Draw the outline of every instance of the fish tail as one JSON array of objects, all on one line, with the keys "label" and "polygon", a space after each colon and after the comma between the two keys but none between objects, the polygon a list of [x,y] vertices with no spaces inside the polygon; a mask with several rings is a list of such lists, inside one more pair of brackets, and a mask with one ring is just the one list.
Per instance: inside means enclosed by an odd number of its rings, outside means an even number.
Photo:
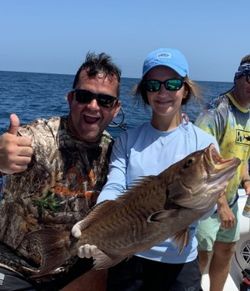
[{"label": "fish tail", "polygon": [[33,275],[33,278],[43,276],[48,274],[52,272],[61,266],[71,257],[70,246],[70,232],[65,232],[50,228],[46,228],[41,230],[35,231],[31,233],[26,237],[31,243],[36,245],[40,253],[41,259],[41,265],[38,274]]}]

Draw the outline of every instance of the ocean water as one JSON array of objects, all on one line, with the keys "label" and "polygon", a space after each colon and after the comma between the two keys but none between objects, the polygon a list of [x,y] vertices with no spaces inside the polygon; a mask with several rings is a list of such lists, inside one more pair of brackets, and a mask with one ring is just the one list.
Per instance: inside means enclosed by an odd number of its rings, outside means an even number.
[{"label": "ocean water", "polygon": [[[0,71],[0,133],[5,131],[8,127],[9,123],[9,115],[13,112],[17,114],[23,124],[31,121],[36,118],[41,117],[47,118],[53,116],[64,115],[68,113],[68,106],[66,98],[67,92],[71,89],[74,76],[72,75],[54,74],[34,73],[12,72]],[[150,110],[141,103],[136,100],[132,93],[134,86],[138,83],[138,79],[132,78],[122,78],[120,93],[120,97],[124,114],[119,114],[113,125],[118,124],[123,120],[123,128],[130,128],[142,123],[150,118]],[[187,113],[191,121],[194,121],[197,116],[204,106],[213,98],[219,94],[228,90],[232,87],[233,83],[215,82],[199,81],[198,83],[202,89],[203,103],[198,103],[193,100],[183,107],[183,111]],[[123,129],[111,126],[108,130],[113,136],[117,136]]]}]

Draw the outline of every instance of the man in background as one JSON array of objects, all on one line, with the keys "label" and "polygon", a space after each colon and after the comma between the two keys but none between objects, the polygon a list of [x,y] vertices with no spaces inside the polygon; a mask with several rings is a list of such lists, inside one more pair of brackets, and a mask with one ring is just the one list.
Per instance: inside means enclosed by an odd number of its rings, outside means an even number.
[{"label": "man in background", "polygon": [[[59,290],[78,276],[90,269],[92,262],[72,257],[59,268],[40,278],[39,273],[44,255],[42,250],[36,248],[35,242],[28,239],[30,233],[37,230],[50,228],[51,232],[55,230],[70,232],[72,227],[77,221],[81,220],[95,203],[101,189],[105,182],[108,169],[108,163],[112,142],[111,136],[104,130],[118,113],[120,108],[119,94],[120,76],[120,71],[107,54],[87,54],[86,59],[77,72],[73,84],[73,89],[67,95],[70,111],[68,116],[36,120],[30,124],[20,127],[19,119],[14,113],[10,117],[10,126],[9,131],[0,137],[0,171],[5,174],[2,192],[3,196],[0,202],[0,290]],[[102,271],[95,272],[84,281],[84,290],[105,290],[105,275]],[[32,276],[39,274],[36,278]]]},{"label": "man in background", "polygon": [[238,197],[237,191],[241,182],[247,194],[250,195],[250,181],[248,167],[248,162],[250,155],[250,121],[249,117],[250,97],[250,55],[246,55],[241,61],[238,70],[235,74],[233,88],[227,92],[221,95],[211,104],[211,108],[199,116],[196,123],[199,127],[215,136],[220,146],[220,153],[225,158],[237,157],[241,159],[241,163],[237,170],[236,174],[230,182],[223,196],[218,200],[217,211],[210,217],[200,222],[197,231],[197,236],[199,244],[199,261],[201,270],[203,273],[209,261],[209,254],[212,255],[208,273],[210,278],[210,291],[222,291],[230,269],[231,260],[235,250],[235,246],[240,237],[238,215],[238,205],[237,201]]}]

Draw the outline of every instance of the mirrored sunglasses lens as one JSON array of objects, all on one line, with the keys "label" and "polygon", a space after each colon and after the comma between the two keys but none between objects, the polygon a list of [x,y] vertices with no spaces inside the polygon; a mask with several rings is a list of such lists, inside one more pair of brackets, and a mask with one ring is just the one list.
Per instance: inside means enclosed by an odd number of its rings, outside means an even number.
[{"label": "mirrored sunglasses lens", "polygon": [[156,92],[160,90],[161,83],[159,81],[155,80],[147,80],[145,83],[145,89],[150,92]]},{"label": "mirrored sunglasses lens", "polygon": [[179,90],[182,86],[183,85],[183,81],[180,79],[172,79],[170,80],[166,80],[164,84],[166,89],[170,91],[175,91]]}]

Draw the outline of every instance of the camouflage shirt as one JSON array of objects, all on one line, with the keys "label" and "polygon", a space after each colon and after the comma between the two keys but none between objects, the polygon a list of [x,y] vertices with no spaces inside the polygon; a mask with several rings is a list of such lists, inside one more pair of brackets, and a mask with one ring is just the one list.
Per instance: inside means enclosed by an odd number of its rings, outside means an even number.
[{"label": "camouflage shirt", "polygon": [[41,262],[41,255],[32,243],[26,240],[24,236],[31,232],[46,227],[52,227],[64,231],[70,231],[73,225],[84,217],[91,207],[95,204],[99,193],[106,180],[108,169],[108,163],[111,147],[111,137],[107,132],[103,133],[101,140],[98,144],[89,144],[75,139],[69,134],[67,117],[54,117],[48,120],[40,119],[19,129],[19,135],[32,136],[34,153],[32,160],[27,170],[23,173],[5,176],[2,192],[3,196],[0,205],[1,218],[0,223],[0,263],[28,276],[38,270]]}]

